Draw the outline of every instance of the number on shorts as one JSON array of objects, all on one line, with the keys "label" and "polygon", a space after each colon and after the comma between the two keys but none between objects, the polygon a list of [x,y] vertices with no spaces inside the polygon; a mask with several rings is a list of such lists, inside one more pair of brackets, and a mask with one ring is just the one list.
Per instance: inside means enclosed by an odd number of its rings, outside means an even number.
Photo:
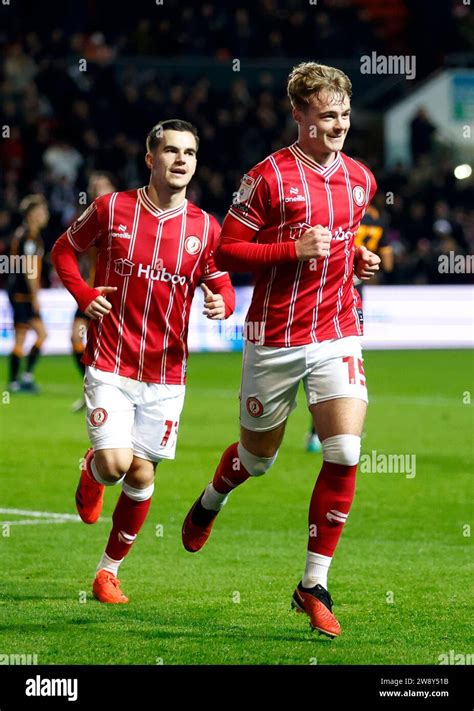
[{"label": "number on shorts", "polygon": [[[347,363],[348,367],[348,375],[350,384],[357,384],[357,377],[355,369],[355,358],[351,356],[347,356],[342,359],[344,363]],[[366,385],[364,367],[361,359],[357,359],[358,369],[359,383],[362,387]]]},{"label": "number on shorts", "polygon": [[162,439],[160,446],[163,447],[167,444],[173,428],[174,428],[176,433],[177,433],[178,427],[178,422],[176,421],[166,420],[164,424],[165,424],[165,432]]}]

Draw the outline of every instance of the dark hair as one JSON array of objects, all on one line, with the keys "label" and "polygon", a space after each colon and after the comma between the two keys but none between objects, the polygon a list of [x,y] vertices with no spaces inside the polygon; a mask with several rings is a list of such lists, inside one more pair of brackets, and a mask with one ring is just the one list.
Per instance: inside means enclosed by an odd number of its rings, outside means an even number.
[{"label": "dark hair", "polygon": [[159,121],[150,131],[146,140],[146,144],[147,152],[153,152],[158,146],[165,130],[184,131],[190,132],[195,137],[197,149],[199,146],[199,138],[197,128],[189,122],[178,119],[168,119],[170,120]]},{"label": "dark hair", "polygon": [[89,176],[89,180],[92,178],[103,177],[107,179],[112,185],[115,189],[117,186],[117,182],[115,176],[110,172],[106,170],[95,169],[90,172]]}]

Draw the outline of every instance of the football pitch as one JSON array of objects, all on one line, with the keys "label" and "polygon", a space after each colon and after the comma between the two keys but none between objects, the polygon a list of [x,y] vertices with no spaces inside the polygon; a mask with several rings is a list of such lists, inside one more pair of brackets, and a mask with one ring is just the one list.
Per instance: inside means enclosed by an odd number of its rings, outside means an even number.
[{"label": "football pitch", "polygon": [[[191,354],[186,402],[182,417],[176,461],[160,464],[150,515],[120,571],[123,591],[130,597],[130,605],[105,606],[92,599],[91,582],[109,533],[110,517],[120,488],[106,490],[103,520],[92,526],[45,513],[75,515],[74,494],[79,474],[79,461],[88,445],[83,414],[71,414],[70,405],[81,393],[80,377],[69,357],[49,357],[40,361],[37,372],[41,395],[16,394],[0,408],[1,467],[0,486],[0,655],[35,655],[37,664],[439,664],[441,654],[467,654],[473,651],[470,603],[472,579],[472,538],[473,406],[467,401],[474,393],[472,351],[395,351],[365,353],[365,365],[371,399],[361,451],[370,456],[370,471],[359,472],[356,498],[330,571],[329,587],[342,628],[341,638],[330,640],[310,631],[308,618],[290,611],[290,598],[304,568],[308,504],[322,456],[303,451],[308,415],[301,389],[298,409],[292,414],[277,462],[267,475],[246,483],[231,495],[204,550],[192,556],[183,549],[180,536],[182,521],[191,504],[211,478],[223,449],[238,438],[239,354]],[[403,455],[411,471],[373,471],[379,453]],[[6,383],[6,358],[0,359],[0,383]]]}]

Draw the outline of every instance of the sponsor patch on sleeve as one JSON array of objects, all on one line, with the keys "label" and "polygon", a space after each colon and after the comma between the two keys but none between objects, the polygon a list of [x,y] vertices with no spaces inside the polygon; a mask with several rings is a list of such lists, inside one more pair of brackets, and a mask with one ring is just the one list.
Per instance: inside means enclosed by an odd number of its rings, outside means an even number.
[{"label": "sponsor patch on sleeve", "polygon": [[245,174],[242,179],[239,189],[236,196],[236,205],[239,205],[248,201],[255,183],[255,178]]}]

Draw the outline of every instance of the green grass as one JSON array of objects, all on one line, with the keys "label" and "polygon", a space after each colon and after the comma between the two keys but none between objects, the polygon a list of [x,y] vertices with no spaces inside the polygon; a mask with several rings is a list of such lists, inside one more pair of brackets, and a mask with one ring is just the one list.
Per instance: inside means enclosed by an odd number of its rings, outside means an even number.
[{"label": "green grass", "polygon": [[[416,454],[416,478],[408,479],[402,474],[359,474],[357,496],[331,569],[330,588],[344,633],[334,642],[310,632],[307,618],[290,612],[290,598],[305,563],[307,507],[321,458],[304,452],[303,441],[309,418],[302,396],[290,421],[277,464],[265,477],[249,481],[232,495],[205,549],[195,556],[185,552],[180,543],[180,526],[188,508],[210,478],[224,447],[238,437],[239,354],[193,354],[176,460],[160,465],[151,513],[119,575],[131,602],[125,606],[101,606],[90,594],[91,579],[109,533],[109,520],[88,527],[80,523],[11,526],[8,537],[1,521],[24,518],[0,513],[0,649],[1,653],[37,654],[39,664],[157,664],[304,664],[386,664],[436,664],[441,653],[472,653],[468,608],[472,578],[471,538],[462,534],[464,524],[472,524],[473,405],[463,404],[463,392],[473,392],[473,356],[465,351],[432,351],[428,352],[367,352],[365,361],[371,397],[362,451]],[[69,358],[43,358],[36,374],[43,391],[40,396],[17,395],[0,407],[0,507],[73,513],[79,460],[88,444],[82,415],[69,414],[70,403],[80,395],[80,379]],[[110,517],[119,490],[108,491],[103,516]],[[0,382],[6,382],[6,359],[0,359]],[[156,537],[156,524],[163,525],[163,537]],[[80,603],[81,590],[87,593],[86,602]]]}]

